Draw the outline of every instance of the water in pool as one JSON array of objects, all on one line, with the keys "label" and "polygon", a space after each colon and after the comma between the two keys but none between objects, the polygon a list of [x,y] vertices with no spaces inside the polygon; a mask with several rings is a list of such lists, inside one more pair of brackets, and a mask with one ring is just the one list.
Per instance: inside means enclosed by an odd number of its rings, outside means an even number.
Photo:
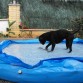
[{"label": "water in pool", "polygon": [[[23,62],[31,65],[35,65],[36,64],[41,60],[53,58],[64,57],[83,57],[83,51],[82,48],[83,50],[83,45],[81,44],[73,44],[73,48],[72,46],[73,51],[70,53],[67,52],[70,50],[65,50],[66,47],[65,44],[57,44],[53,52],[48,52],[45,50],[44,50],[46,45],[36,44],[12,44],[10,45],[3,50],[3,52],[7,53],[6,54],[14,56],[18,58],[23,61]],[[51,48],[52,47],[49,47],[49,51]]]}]

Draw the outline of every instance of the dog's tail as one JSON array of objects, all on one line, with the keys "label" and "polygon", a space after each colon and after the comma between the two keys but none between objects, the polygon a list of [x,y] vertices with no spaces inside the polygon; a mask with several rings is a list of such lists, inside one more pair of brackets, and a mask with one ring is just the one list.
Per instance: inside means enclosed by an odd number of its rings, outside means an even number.
[{"label": "dog's tail", "polygon": [[72,33],[75,34],[80,31],[80,28],[76,29],[78,30],[73,30]]}]

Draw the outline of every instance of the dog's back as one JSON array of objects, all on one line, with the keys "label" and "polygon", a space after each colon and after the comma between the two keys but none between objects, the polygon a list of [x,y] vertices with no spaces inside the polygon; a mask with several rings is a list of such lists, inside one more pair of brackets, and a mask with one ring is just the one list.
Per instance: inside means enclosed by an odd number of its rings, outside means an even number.
[{"label": "dog's back", "polygon": [[63,39],[67,39],[67,38],[72,36],[72,33],[69,31],[62,29],[55,31],[51,31],[43,34],[44,38],[48,41],[54,40],[56,43],[60,43]]}]

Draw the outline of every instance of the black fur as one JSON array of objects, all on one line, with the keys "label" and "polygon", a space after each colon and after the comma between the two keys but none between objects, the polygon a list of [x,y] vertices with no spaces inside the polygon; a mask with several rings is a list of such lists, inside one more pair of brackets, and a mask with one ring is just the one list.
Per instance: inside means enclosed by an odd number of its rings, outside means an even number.
[{"label": "black fur", "polygon": [[[47,32],[42,34],[42,35],[39,36],[39,39],[40,43],[44,45],[46,41],[49,41],[49,43],[46,47],[45,49],[48,50],[48,48],[51,44],[52,46],[51,51],[53,51],[55,47],[55,45],[61,42],[62,42],[63,39],[66,39],[66,48],[69,49],[69,54],[72,50],[72,45],[74,37],[75,32],[72,33],[72,32],[62,29],[59,29],[61,30]],[[76,30],[76,32],[77,32],[77,31]]]}]

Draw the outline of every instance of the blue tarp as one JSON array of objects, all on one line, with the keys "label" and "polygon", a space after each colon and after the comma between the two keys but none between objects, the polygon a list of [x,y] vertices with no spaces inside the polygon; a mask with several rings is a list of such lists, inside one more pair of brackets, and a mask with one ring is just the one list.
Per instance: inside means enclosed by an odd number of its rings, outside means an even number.
[{"label": "blue tarp", "polygon": [[[82,83],[83,81],[83,58],[81,57],[67,57],[55,58],[44,60],[41,61],[33,66],[32,66],[28,64],[23,63],[22,61],[15,57],[11,55],[9,55],[5,53],[4,54],[2,50],[8,46],[12,44],[28,44],[39,43],[38,39],[32,39],[30,40],[19,40],[15,41],[11,40],[6,40],[2,42],[1,41],[0,48],[0,79],[3,79],[18,83]],[[76,38],[73,43],[77,43],[78,45],[78,43],[83,45],[83,40],[78,38]],[[19,70],[23,72],[20,75],[18,72]],[[65,43],[65,39],[64,41],[61,43]]]}]

